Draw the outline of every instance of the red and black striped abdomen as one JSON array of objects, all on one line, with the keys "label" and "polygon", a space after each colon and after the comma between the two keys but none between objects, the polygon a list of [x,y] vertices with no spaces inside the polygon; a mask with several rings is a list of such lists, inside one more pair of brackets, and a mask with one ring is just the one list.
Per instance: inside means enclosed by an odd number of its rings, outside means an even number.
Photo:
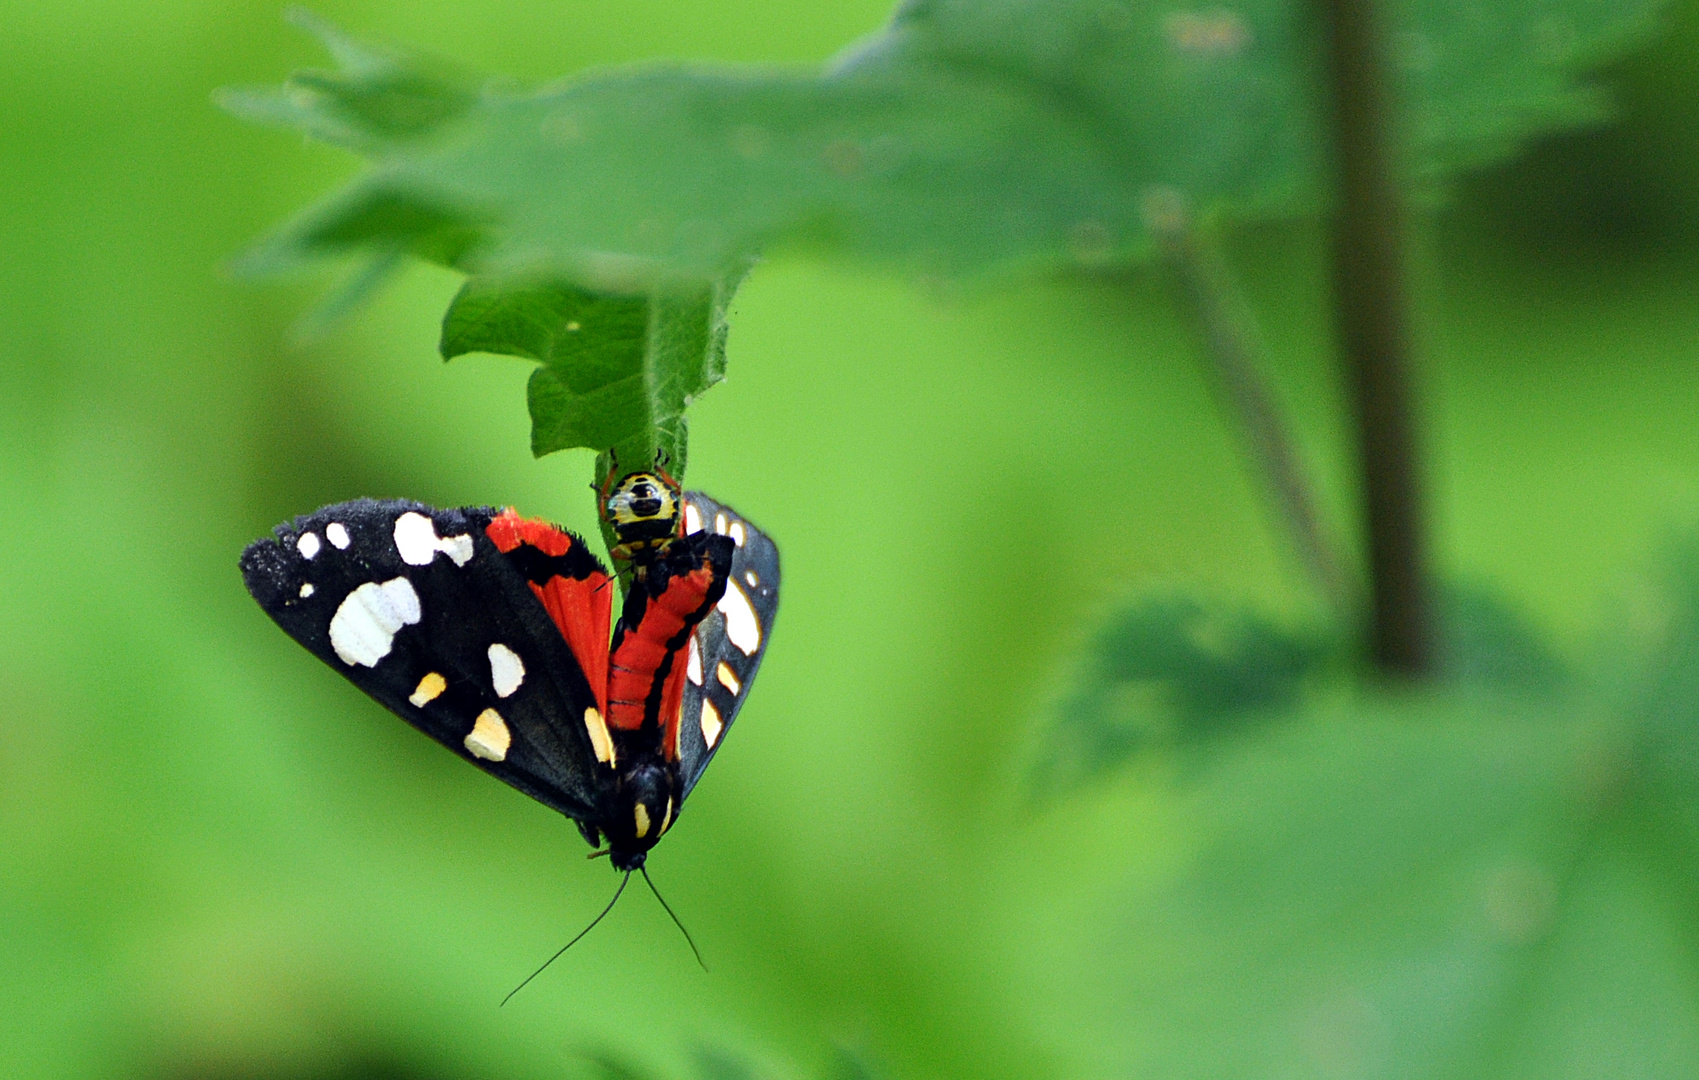
[{"label": "red and black striped abdomen", "polygon": [[678,540],[632,587],[615,634],[608,678],[607,719],[610,729],[659,736],[659,748],[666,759],[676,760],[676,728],[683,691],[685,649],[693,631],[724,595],[734,547],[727,537],[702,534]]}]

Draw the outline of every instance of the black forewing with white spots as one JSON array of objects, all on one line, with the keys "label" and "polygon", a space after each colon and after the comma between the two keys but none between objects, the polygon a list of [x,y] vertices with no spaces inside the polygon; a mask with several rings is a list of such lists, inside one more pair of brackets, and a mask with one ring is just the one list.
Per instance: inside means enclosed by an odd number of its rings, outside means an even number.
[{"label": "black forewing with white spots", "polygon": [[414,502],[361,499],[327,507],[277,528],[275,539],[257,541],[246,549],[240,562],[247,587],[263,609],[292,637],[376,700],[446,747],[533,798],[585,824],[602,817],[594,754],[584,723],[584,711],[597,705],[589,682],[521,572],[484,532],[496,512],[488,508],[438,509]]},{"label": "black forewing with white spots", "polygon": [[732,537],[735,546],[725,594],[710,614],[698,626],[690,642],[679,728],[679,771],[686,796],[716,752],[747,697],[767,647],[778,605],[780,570],[778,551],[772,540],[744,518],[700,492],[685,492],[686,532],[705,530]]}]

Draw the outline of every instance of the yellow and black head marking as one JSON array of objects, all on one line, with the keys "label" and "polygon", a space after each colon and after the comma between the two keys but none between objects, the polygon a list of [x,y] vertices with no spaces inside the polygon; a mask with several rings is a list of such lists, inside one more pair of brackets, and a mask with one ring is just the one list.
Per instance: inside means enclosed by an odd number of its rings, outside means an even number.
[{"label": "yellow and black head marking", "polygon": [[641,561],[644,554],[661,548],[679,535],[682,502],[679,484],[664,472],[658,469],[626,474],[608,488],[604,498],[603,511],[618,541],[610,553],[620,561]]}]

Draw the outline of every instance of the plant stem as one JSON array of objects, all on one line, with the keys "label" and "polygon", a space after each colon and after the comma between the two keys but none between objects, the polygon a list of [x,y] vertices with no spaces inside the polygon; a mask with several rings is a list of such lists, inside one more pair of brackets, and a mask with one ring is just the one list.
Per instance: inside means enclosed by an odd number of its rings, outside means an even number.
[{"label": "plant stem", "polygon": [[1332,252],[1336,330],[1356,410],[1371,591],[1371,656],[1382,673],[1414,679],[1431,676],[1434,665],[1423,517],[1410,383],[1410,350],[1404,281],[1403,214],[1392,148],[1394,129],[1381,28],[1373,0],[1319,0],[1333,98],[1332,129],[1335,209]]},{"label": "plant stem", "polygon": [[1258,360],[1264,353],[1250,311],[1222,255],[1207,232],[1177,205],[1170,213],[1148,217],[1168,259],[1181,280],[1205,337],[1205,355],[1224,403],[1235,417],[1246,451],[1266,484],[1287,534],[1310,577],[1339,620],[1353,625],[1359,617],[1360,597],[1333,536],[1318,514],[1314,485]]}]

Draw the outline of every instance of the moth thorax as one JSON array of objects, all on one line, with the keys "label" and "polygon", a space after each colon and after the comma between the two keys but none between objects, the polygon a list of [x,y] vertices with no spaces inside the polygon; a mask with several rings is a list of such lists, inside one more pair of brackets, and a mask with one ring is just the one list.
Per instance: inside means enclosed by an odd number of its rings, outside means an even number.
[{"label": "moth thorax", "polygon": [[[623,477],[615,486],[605,501],[604,511],[621,547],[630,550],[648,547],[677,535],[681,510],[679,489],[656,473],[638,472]],[[628,553],[615,551],[616,556],[630,558]]]}]

